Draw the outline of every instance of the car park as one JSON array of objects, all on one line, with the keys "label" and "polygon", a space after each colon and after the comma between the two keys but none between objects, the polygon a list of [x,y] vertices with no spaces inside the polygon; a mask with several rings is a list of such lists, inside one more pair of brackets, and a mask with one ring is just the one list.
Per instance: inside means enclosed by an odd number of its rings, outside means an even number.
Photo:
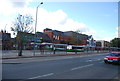
[{"label": "car park", "polygon": [[120,52],[113,52],[104,57],[104,61],[107,65],[109,63],[116,64],[120,64]]}]

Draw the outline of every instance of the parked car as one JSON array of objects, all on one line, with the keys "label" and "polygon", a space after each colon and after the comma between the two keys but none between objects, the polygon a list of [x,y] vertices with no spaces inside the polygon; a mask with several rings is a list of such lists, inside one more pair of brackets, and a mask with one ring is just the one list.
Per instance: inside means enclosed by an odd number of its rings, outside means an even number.
[{"label": "parked car", "polygon": [[104,62],[107,63],[120,64],[120,52],[113,52],[104,57]]}]

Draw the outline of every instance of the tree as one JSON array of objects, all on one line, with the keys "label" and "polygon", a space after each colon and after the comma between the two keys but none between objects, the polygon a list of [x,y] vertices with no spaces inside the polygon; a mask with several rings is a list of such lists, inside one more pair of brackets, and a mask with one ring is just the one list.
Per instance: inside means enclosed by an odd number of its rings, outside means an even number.
[{"label": "tree", "polygon": [[110,46],[115,47],[116,47],[120,48],[120,38],[115,38],[110,41]]},{"label": "tree", "polygon": [[16,39],[17,37],[18,47],[19,53],[18,51],[18,56],[22,56],[23,45],[26,40],[25,37],[26,36],[21,33],[23,32],[28,33],[32,33],[33,31],[33,29],[32,24],[34,20],[33,20],[32,16],[28,15],[20,15],[20,13],[13,23],[13,26],[11,27],[11,31],[13,31],[15,36],[16,33],[17,35]]}]

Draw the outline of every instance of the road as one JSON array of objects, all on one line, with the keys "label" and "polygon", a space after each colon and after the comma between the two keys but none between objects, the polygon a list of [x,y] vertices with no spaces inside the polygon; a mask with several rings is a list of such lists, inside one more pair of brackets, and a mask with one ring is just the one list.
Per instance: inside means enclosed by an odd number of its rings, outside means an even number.
[{"label": "road", "polygon": [[63,56],[59,56],[52,58],[54,57],[45,57],[49,60],[44,61],[40,61],[41,57],[37,57],[36,59],[37,59],[36,61],[34,57],[33,60],[28,62],[29,61],[14,63],[3,63],[3,73],[2,78],[5,79],[17,79],[21,81],[37,79],[118,79],[118,71],[119,65],[105,64],[103,61],[103,57],[107,55],[105,54],[99,54],[95,55],[87,55],[79,56],[81,55]]}]

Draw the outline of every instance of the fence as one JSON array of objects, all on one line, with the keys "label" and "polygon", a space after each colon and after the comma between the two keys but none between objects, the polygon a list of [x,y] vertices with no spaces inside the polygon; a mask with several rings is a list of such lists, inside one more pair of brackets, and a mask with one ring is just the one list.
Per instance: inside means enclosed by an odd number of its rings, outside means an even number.
[{"label": "fence", "polygon": [[[102,52],[107,53],[110,51],[106,50],[102,50],[98,51],[94,50],[95,51],[91,50],[82,52],[76,52],[78,53],[74,52],[70,52],[62,51],[55,50],[57,51],[47,50],[42,50],[44,51],[38,50],[22,50],[22,56],[38,56],[51,55],[62,55],[73,54],[71,55],[76,54],[84,54],[89,53],[87,54],[91,53],[89,54],[94,53],[104,53]],[[2,57],[14,57],[18,56],[18,50],[2,50]]]}]

